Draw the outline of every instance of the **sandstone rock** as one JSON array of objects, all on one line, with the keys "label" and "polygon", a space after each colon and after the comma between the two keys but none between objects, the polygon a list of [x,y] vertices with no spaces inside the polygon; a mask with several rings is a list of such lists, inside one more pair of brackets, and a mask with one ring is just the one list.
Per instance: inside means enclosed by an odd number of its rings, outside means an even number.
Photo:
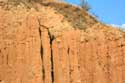
[{"label": "sandstone rock", "polygon": [[[38,4],[34,6],[39,8],[39,11],[34,8],[28,9],[23,6],[10,8],[10,10],[7,10],[0,8],[0,83],[125,83],[125,42],[124,33],[118,30],[113,28],[94,21],[91,19],[93,25],[85,30],[75,29],[72,25],[72,23],[65,19],[65,16],[64,16],[56,10],[50,6],[41,5],[37,3]],[[89,14],[84,14],[87,15]],[[88,20],[91,18],[87,19]]]}]

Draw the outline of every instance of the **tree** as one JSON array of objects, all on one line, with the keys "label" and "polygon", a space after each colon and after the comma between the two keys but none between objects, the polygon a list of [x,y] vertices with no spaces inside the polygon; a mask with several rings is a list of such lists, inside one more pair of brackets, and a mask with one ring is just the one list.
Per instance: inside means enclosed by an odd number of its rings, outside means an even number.
[{"label": "tree", "polygon": [[89,11],[91,8],[87,1],[83,0],[79,0],[81,1],[81,4],[80,4],[82,8],[86,10],[87,11]]}]

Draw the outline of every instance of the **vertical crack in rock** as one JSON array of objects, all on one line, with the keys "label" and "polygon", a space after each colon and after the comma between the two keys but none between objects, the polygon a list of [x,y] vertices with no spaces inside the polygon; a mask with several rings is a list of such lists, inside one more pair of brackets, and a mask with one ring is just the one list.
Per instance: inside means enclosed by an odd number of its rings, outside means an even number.
[{"label": "vertical crack in rock", "polygon": [[70,83],[72,83],[71,76],[71,71],[72,73],[71,69],[70,58],[69,52],[70,54],[70,50],[69,46],[67,50],[69,61],[68,59],[69,63],[69,75]]},{"label": "vertical crack in rock", "polygon": [[2,60],[2,64],[4,64],[4,55],[2,54],[1,56]]},{"label": "vertical crack in rock", "polygon": [[40,21],[38,18],[39,26],[39,33],[41,45],[40,47],[40,51],[42,63],[42,75],[43,83],[45,83],[45,72],[44,63],[43,59],[44,61],[43,52],[42,39],[41,40],[42,35],[40,34],[42,33]]},{"label": "vertical crack in rock", "polygon": [[[9,56],[7,52],[6,57],[6,61],[7,59],[6,63],[8,66],[9,62]],[[6,51],[7,51],[7,50],[6,49]]]},{"label": "vertical crack in rock", "polygon": [[110,66],[111,62],[111,58],[109,50],[109,46],[107,46],[107,68],[106,66],[107,70],[108,82],[111,83],[112,79],[111,81],[111,73],[110,68],[111,64]]},{"label": "vertical crack in rock", "polygon": [[53,52],[52,45],[53,41],[55,38],[50,32],[48,28],[48,33],[50,40],[50,44],[51,56],[51,75],[52,83],[54,83],[54,63],[53,60],[54,62],[53,57]]},{"label": "vertical crack in rock", "polygon": [[121,53],[122,51],[121,55],[122,53],[122,80],[124,83],[124,68],[123,70],[124,62],[124,48],[123,50],[124,46],[121,42],[120,49],[121,47]]},{"label": "vertical crack in rock", "polygon": [[70,48],[68,46],[67,54],[68,52],[68,56],[69,54]]}]

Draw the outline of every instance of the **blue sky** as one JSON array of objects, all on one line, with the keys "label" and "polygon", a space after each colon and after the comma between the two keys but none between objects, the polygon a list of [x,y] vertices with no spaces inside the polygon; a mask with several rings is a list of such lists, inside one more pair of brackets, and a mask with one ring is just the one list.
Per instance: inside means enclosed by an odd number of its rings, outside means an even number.
[{"label": "blue sky", "polygon": [[[125,24],[125,0],[87,0],[85,1],[89,1],[88,2],[92,8],[90,11],[90,13],[93,13],[97,15],[102,22],[109,24],[121,25]],[[80,0],[65,0],[65,1],[75,4],[79,5]]]}]

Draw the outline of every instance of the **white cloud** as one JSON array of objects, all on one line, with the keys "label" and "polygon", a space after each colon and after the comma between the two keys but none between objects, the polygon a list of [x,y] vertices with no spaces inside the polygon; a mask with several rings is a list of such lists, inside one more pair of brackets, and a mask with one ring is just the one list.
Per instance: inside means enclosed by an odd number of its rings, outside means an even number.
[{"label": "white cloud", "polygon": [[111,26],[123,29],[125,29],[125,24],[120,25],[114,24],[110,24]]},{"label": "white cloud", "polygon": [[125,29],[125,24],[123,24],[122,23],[121,28]]},{"label": "white cloud", "polygon": [[111,25],[111,26],[116,27],[120,27],[120,25],[112,24]]}]

